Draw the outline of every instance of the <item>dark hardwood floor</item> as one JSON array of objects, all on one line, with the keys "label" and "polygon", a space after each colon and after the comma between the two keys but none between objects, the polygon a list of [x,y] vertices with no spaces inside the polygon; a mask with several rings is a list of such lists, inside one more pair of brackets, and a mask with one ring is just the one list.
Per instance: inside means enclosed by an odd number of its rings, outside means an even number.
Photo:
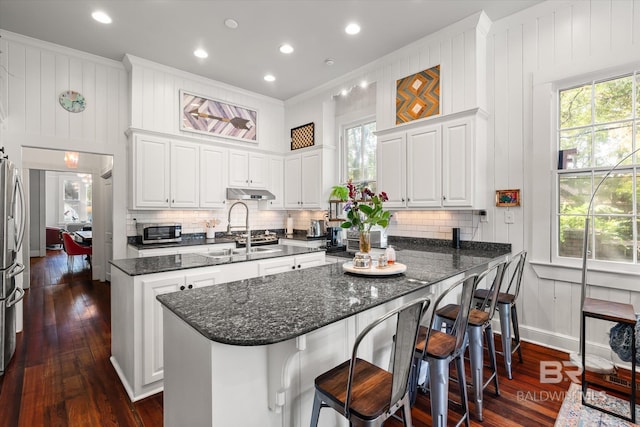
[{"label": "dark hardwood floor", "polygon": [[[78,258],[73,274],[67,274],[66,256],[63,251],[49,250],[46,258],[31,258],[31,287],[26,293],[24,301],[24,331],[18,335],[17,351],[4,376],[0,376],[0,426],[162,426],[162,393],[135,403],[130,402],[110,362],[110,284],[90,280],[88,264],[81,265]],[[541,360],[568,360],[565,353],[526,343],[522,346],[526,362],[515,364],[513,381],[506,379],[501,357],[498,358],[500,379],[501,396],[495,397],[491,387],[485,392],[484,422],[480,423],[472,416],[472,426],[552,426],[562,402],[562,393],[569,387],[569,381],[558,384],[539,384],[539,364]],[[429,396],[420,394],[412,412],[415,427],[431,426]],[[457,418],[456,407],[452,405],[450,411],[450,426]],[[392,420],[385,425],[400,426],[399,422]],[[452,396],[457,397],[455,384],[452,388]]]}]

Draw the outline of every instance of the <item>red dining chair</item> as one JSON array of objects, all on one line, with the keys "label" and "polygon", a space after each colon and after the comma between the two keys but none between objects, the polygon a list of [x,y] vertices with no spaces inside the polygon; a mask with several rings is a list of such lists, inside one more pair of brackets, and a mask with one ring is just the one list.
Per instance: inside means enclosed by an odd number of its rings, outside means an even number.
[{"label": "red dining chair", "polygon": [[83,256],[87,256],[89,263],[91,269],[91,264],[92,246],[87,246],[81,245],[74,240],[72,235],[67,232],[62,232],[63,240],[63,247],[67,255],[67,262],[69,271],[73,271],[74,261],[74,256],[79,255]]}]

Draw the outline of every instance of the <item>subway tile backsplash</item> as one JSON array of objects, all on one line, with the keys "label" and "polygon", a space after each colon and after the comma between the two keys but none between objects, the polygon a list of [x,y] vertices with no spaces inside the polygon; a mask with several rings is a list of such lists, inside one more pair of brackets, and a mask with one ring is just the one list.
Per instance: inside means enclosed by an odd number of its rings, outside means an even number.
[{"label": "subway tile backsplash", "polygon": [[[479,223],[479,217],[470,211],[394,211],[388,230],[389,236],[414,237],[440,239],[450,239],[452,235],[452,228],[457,227],[461,228],[461,240],[475,240]],[[127,236],[136,236],[136,222],[149,223],[165,222],[174,223],[182,223],[184,234],[198,233],[205,233],[205,222],[217,220],[216,231],[221,232],[227,231],[228,208],[223,210],[215,210],[201,211],[197,210],[135,211],[129,211],[127,217]],[[326,211],[276,211],[260,210],[257,201],[246,201],[249,208],[250,227],[254,230],[285,229],[288,215],[292,217],[295,230],[307,230],[310,220],[324,218]],[[231,219],[232,226],[245,226],[245,213],[244,206],[236,206],[233,211]]]}]

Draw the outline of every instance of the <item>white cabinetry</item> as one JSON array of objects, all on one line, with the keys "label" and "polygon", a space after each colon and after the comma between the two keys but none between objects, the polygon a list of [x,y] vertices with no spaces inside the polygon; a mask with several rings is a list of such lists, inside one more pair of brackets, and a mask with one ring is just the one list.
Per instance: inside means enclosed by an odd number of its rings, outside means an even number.
[{"label": "white cabinetry", "polygon": [[131,204],[134,209],[181,208],[198,208],[200,195],[199,156],[199,145],[180,141],[175,141],[155,136],[142,135],[135,134],[133,138],[132,146],[131,167],[132,185]]},{"label": "white cabinetry", "polygon": [[229,186],[244,188],[248,187],[255,188],[266,188],[267,176],[267,156],[262,154],[236,150],[229,150]]},{"label": "white cabinetry", "polygon": [[277,210],[284,208],[284,161],[282,157],[276,156],[270,156],[268,159],[268,182],[267,189],[274,194],[275,198],[276,199],[260,202],[260,209]]},{"label": "white cabinetry", "polygon": [[427,208],[485,208],[486,156],[485,144],[486,138],[486,130],[484,118],[468,112],[457,117],[412,127],[404,131],[380,132],[378,138],[378,188],[388,194],[390,200],[384,204],[388,207]]},{"label": "white cabinetry", "polygon": [[323,166],[323,152],[319,150],[306,152],[300,155],[289,156],[285,159],[284,174],[285,179],[284,190],[284,198],[285,208],[290,209],[318,209],[322,208],[323,202],[323,179],[326,175]]},{"label": "white cabinetry", "polygon": [[226,191],[228,179],[228,154],[226,149],[213,146],[203,146],[200,147],[200,207],[204,208],[215,209],[225,208],[226,200]]},{"label": "white cabinetry", "polygon": [[200,287],[211,286],[221,281],[221,271],[217,268],[198,269],[198,273],[187,274],[183,273],[163,275],[154,275],[142,281],[142,301],[143,323],[142,327],[143,343],[142,373],[144,386],[163,379],[163,345],[162,312],[161,304],[156,300],[156,296],[161,294]]},{"label": "white cabinetry", "polygon": [[258,261],[258,270],[259,276],[262,276],[274,274],[295,270],[308,268],[325,264],[325,254],[323,250],[322,252],[293,256],[295,257],[288,257],[269,259],[271,260]]},{"label": "white cabinetry", "polygon": [[294,255],[279,258],[242,262],[168,272],[134,276],[130,276],[117,268],[112,269],[111,296],[111,313],[112,325],[111,342],[112,362],[132,402],[156,393],[162,391],[164,374],[163,335],[163,324],[161,307],[156,298],[157,295],[232,282],[294,269],[301,269],[325,264],[325,251]]}]

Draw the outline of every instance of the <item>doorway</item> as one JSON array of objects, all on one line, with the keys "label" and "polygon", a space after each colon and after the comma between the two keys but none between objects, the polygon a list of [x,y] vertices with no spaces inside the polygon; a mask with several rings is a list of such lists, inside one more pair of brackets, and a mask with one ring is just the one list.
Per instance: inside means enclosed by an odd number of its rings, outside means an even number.
[{"label": "doorway", "polygon": [[[30,219],[27,223],[25,243],[25,265],[29,265],[27,256],[46,256],[47,237],[46,228],[71,229],[91,227],[93,252],[92,259],[92,279],[103,281],[110,279],[109,261],[112,257],[113,204],[112,179],[113,156],[82,152],[73,152],[27,147],[23,147],[23,177],[25,187],[29,189],[27,208]],[[24,276],[29,278],[29,271]],[[28,287],[27,282],[23,286]]]}]

